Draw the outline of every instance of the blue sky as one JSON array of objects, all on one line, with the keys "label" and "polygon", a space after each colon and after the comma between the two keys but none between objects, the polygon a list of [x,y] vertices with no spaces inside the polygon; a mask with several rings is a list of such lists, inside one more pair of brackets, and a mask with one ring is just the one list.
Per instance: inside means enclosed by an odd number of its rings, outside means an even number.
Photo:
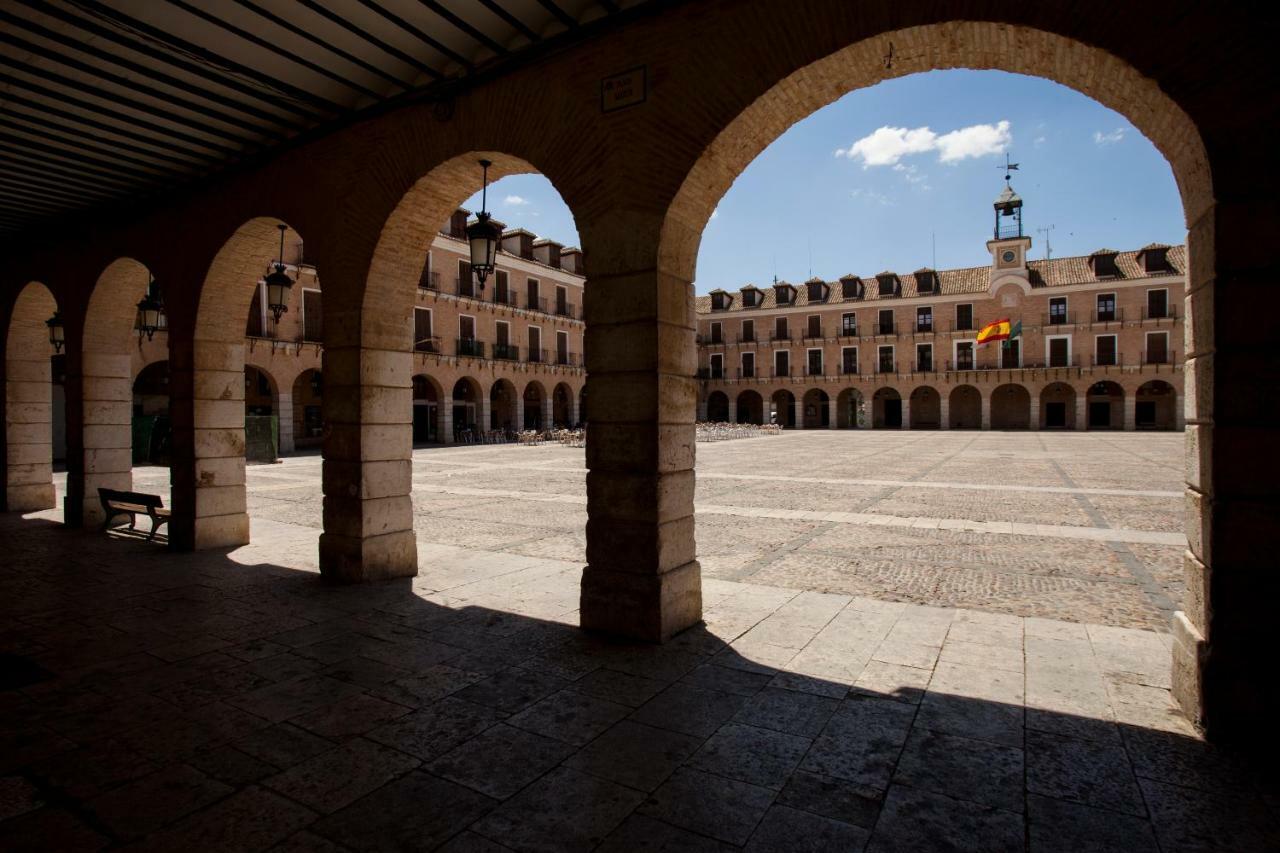
[{"label": "blue sky", "polygon": [[[955,70],[910,76],[853,92],[792,127],[753,161],[722,199],[702,238],[697,269],[697,292],[784,279],[799,283],[812,274],[831,280],[847,273],[869,276],[886,268],[905,273],[926,265],[947,268],[980,265],[990,261],[984,245],[992,226],[991,203],[1002,188],[1004,151],[1022,166],[1013,176],[1013,185],[1024,199],[1024,224],[1033,241],[1032,258],[1044,258],[1044,237],[1035,230],[1053,224],[1049,237],[1054,256],[1086,254],[1098,248],[1134,249],[1153,241],[1179,243],[1185,240],[1183,213],[1170,167],[1156,149],[1121,116],[1076,91],[1045,80],[1000,72]],[[579,243],[570,213],[545,177],[530,175],[505,178],[490,188],[491,208],[498,219],[569,244]],[[478,194],[465,205],[477,210]]]}]

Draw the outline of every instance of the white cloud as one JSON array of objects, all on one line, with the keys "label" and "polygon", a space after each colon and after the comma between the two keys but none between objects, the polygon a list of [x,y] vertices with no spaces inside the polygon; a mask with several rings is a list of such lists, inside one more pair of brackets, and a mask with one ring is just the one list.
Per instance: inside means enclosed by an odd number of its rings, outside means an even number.
[{"label": "white cloud", "polygon": [[893,206],[894,202],[890,200],[888,196],[873,190],[857,188],[851,191],[851,197],[857,199],[863,199],[882,206]]},{"label": "white cloud", "polygon": [[1047,137],[1043,136],[1037,136],[1033,141],[1033,145],[1035,148],[1039,148],[1047,141]]},{"label": "white cloud", "polygon": [[911,155],[937,151],[939,162],[954,163],[966,159],[996,154],[1006,150],[1012,140],[1009,121],[1003,120],[995,124],[977,124],[939,135],[927,126],[912,129],[884,126],[864,137],[853,142],[848,148],[836,150],[836,156],[862,161],[864,169],[874,166],[897,166],[903,158]]},{"label": "white cloud", "polygon": [[1093,135],[1094,143],[1100,146],[1104,146],[1118,143],[1122,141],[1127,130],[1123,127],[1118,127],[1113,130],[1105,134],[1100,131],[1095,131]]},{"label": "white cloud", "polygon": [[504,204],[510,206],[525,206],[531,203],[528,199],[518,195],[507,195],[504,200]]}]

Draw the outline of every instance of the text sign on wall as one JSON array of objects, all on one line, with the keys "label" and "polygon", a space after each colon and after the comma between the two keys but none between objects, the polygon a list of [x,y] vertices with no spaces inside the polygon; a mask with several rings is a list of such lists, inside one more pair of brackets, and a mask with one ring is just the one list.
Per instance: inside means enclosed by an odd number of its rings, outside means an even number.
[{"label": "text sign on wall", "polygon": [[645,66],[639,66],[603,79],[601,86],[601,112],[606,113],[645,102],[647,93],[647,78]]}]

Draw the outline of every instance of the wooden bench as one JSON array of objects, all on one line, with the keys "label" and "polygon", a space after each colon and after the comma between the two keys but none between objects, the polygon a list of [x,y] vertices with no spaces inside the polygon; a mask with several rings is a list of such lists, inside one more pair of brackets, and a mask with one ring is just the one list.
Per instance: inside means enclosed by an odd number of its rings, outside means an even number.
[{"label": "wooden bench", "polygon": [[153,539],[159,527],[170,520],[171,511],[163,507],[163,501],[160,496],[136,492],[99,488],[98,492],[105,516],[102,529],[107,530],[117,516],[128,515],[130,529],[134,529],[137,515],[142,514],[151,518],[152,528],[147,537],[149,541]]}]

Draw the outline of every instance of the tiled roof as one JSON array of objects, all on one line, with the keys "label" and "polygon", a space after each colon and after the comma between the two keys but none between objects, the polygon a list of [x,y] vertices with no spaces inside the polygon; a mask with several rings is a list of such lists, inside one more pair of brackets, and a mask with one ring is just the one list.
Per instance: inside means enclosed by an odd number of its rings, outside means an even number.
[{"label": "tiled roof", "polygon": [[[1117,278],[1098,278],[1094,275],[1087,256],[1066,257],[1031,261],[1027,264],[1032,288],[1055,287],[1110,281],[1122,281],[1148,278],[1136,258],[1141,250],[1117,253],[1116,264],[1120,274]],[[937,271],[939,292],[926,291],[925,296],[940,296],[988,293],[991,266],[985,266]],[[816,305],[870,303],[920,296],[915,273],[898,274],[886,272],[879,275],[898,275],[901,295],[893,297],[879,297],[876,276],[863,276],[864,296],[860,299],[842,299],[840,281],[831,281],[828,299]],[[746,312],[778,308],[773,287],[760,288],[763,299],[757,307],[744,308],[739,293],[730,291],[733,300],[730,308],[712,312],[710,295],[697,296],[696,309],[699,314]],[[1156,276],[1183,275],[1186,271],[1186,246],[1169,247],[1167,258],[1174,270],[1151,274]],[[809,305],[807,288],[798,287],[793,301],[781,307],[794,307]]]}]

